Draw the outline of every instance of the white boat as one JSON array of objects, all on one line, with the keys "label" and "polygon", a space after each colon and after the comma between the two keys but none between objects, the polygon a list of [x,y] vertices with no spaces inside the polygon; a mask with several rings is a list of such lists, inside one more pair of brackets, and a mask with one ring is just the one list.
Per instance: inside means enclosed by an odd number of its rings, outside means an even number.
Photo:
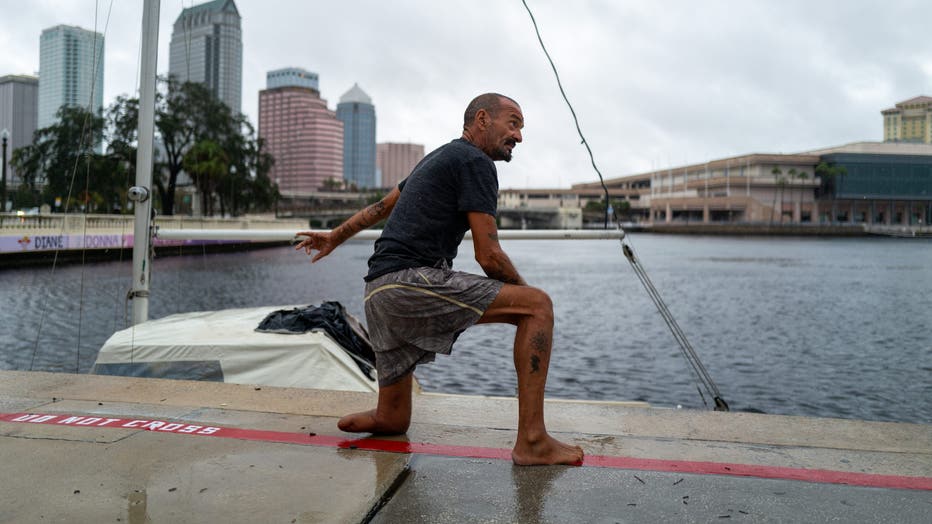
[{"label": "white boat", "polygon": [[[321,328],[302,333],[257,332],[256,327],[271,313],[290,308],[260,307],[174,314],[155,320],[150,320],[117,332],[108,339],[100,350],[91,374],[176,379],[217,381],[230,383],[350,391],[376,392],[377,384],[371,362],[359,363],[360,359]],[[348,316],[350,326],[355,320]]]}]

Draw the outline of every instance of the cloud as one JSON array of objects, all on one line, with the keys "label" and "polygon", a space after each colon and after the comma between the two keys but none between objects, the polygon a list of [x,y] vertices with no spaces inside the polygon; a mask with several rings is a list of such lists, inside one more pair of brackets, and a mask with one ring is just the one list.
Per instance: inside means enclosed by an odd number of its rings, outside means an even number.
[{"label": "cloud", "polygon": [[[911,0],[826,2],[647,1],[596,1],[528,0],[601,171],[608,177],[752,152],[795,152],[856,141],[882,139],[880,110],[928,91],[932,68],[932,45],[923,36],[932,5]],[[378,140],[423,143],[429,150],[459,135],[465,103],[479,92],[500,91],[519,100],[528,123],[513,162],[500,165],[501,187],[553,187],[597,179],[523,5],[519,1],[481,0],[462,2],[347,0],[239,0],[244,46],[243,111],[255,122],[259,89],[264,89],[266,71],[294,65],[319,73],[322,95],[333,108],[341,95],[357,82],[372,97],[377,109]],[[37,71],[40,30],[62,22],[92,29],[95,7],[100,28],[111,3],[62,1],[24,2],[0,21],[0,44],[10,51],[0,56],[0,74]],[[141,3],[113,1],[106,48],[105,99],[136,91]],[[162,1],[159,70],[166,71],[172,22],[192,0]]]}]

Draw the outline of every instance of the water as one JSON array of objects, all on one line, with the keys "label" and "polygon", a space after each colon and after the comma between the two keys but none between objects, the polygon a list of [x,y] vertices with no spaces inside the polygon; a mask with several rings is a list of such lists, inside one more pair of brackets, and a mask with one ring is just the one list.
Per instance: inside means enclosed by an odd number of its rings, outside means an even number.
[{"label": "water", "polygon": [[[932,243],[925,240],[753,238],[633,235],[631,241],[642,263],[733,410],[757,410],[769,413],[932,423]],[[642,400],[658,406],[703,407],[693,375],[667,328],[622,255],[618,241],[510,241],[503,245],[527,281],[549,292],[555,305],[556,323],[548,392],[551,397],[617,400]],[[0,368],[85,373],[92,365],[98,348],[114,330],[124,327],[129,313],[124,298],[130,284],[131,264],[118,261],[75,266],[0,271]],[[363,319],[362,280],[372,243],[351,241],[314,266],[302,255],[287,247],[229,254],[157,258],[154,262],[150,315],[153,319],[177,312],[269,305],[313,304],[338,299],[353,314]],[[510,351],[514,328],[507,326],[476,326],[461,336],[451,356],[418,369],[418,379],[427,391],[512,396],[516,387]],[[478,272],[469,242],[464,244],[455,267]]]}]

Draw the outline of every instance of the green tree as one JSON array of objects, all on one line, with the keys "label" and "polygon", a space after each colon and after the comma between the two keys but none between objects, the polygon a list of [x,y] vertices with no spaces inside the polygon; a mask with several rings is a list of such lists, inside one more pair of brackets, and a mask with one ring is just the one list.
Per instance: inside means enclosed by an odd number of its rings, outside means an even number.
[{"label": "green tree", "polygon": [[[165,215],[173,214],[178,175],[187,167],[202,193],[206,213],[213,214],[215,200],[219,205],[221,214],[237,215],[244,212],[272,209],[280,195],[268,176],[274,161],[244,115],[234,113],[202,85],[163,80],[164,92],[158,94],[155,125],[163,154],[153,162],[153,180],[155,201]],[[126,191],[134,182],[136,167],[139,100],[124,95],[119,97],[101,117],[79,108],[61,108],[57,124],[36,131],[32,145],[13,151],[12,163],[23,178],[22,188],[14,194],[14,205],[31,207],[61,199],[69,210],[73,205],[100,212],[126,210]],[[96,152],[105,141],[108,145],[105,153]],[[200,150],[188,155],[196,145]],[[224,164],[222,173],[216,163]]]},{"label": "green tree", "polygon": [[[36,131],[33,136],[33,144],[14,150],[11,160],[21,177],[26,190],[17,192],[17,200],[31,200],[37,205],[44,203],[54,206],[56,200],[63,203],[63,212],[78,207],[85,211],[106,212],[121,208],[121,196],[125,189],[122,179],[124,173],[108,154],[100,154],[95,151],[102,144],[106,125],[105,118],[81,108],[64,106],[59,110],[54,124]],[[16,205],[25,204],[21,201]]]},{"label": "green tree", "polygon": [[819,193],[820,198],[827,196],[831,199],[831,212],[830,223],[835,224],[837,215],[836,212],[836,202],[837,186],[842,178],[847,174],[847,169],[843,166],[831,165],[825,162],[822,162],[816,166],[815,175],[819,177],[821,182]]},{"label": "green tree", "polygon": [[[785,190],[786,186],[788,183],[792,184],[797,177],[797,172],[795,168],[790,168],[787,173],[787,177],[782,179],[781,190],[781,195],[780,199],[781,203],[781,218],[780,222],[783,223]],[[792,193],[791,194],[791,205],[793,204]]]},{"label": "green tree", "polygon": [[180,83],[171,78],[163,81],[167,91],[160,98],[156,119],[156,126],[166,154],[158,163],[160,174],[155,183],[161,197],[163,215],[171,215],[174,211],[174,200],[179,175],[185,167],[186,154],[197,144],[212,142],[226,155],[226,169],[223,173],[210,171],[210,176],[199,184],[199,190],[208,192],[201,195],[210,203],[204,211],[213,212],[213,199],[218,201],[221,214],[237,215],[243,212],[271,209],[279,197],[278,189],[267,176],[275,160],[264,148],[264,142],[256,137],[254,129],[243,114],[234,114],[228,106],[217,98],[202,84],[188,82]]},{"label": "green tree", "polygon": [[[799,192],[798,204],[800,208],[800,214],[802,213],[802,198],[805,189],[805,185],[801,183],[802,187]],[[808,175],[805,171],[801,171],[796,175],[799,180],[803,183],[808,179]],[[803,218],[800,216],[800,222]]]},{"label": "green tree", "polygon": [[203,214],[209,216],[214,214],[213,195],[217,186],[223,184],[223,180],[229,169],[229,159],[223,148],[218,144],[210,140],[203,140],[193,145],[186,153],[183,159],[183,169],[192,177],[201,199],[201,210]]},{"label": "green tree", "polygon": [[[778,190],[783,179],[782,176],[782,170],[778,167],[774,167],[771,172],[773,176],[774,175],[777,186],[774,191],[774,198],[772,208],[771,210],[770,225],[773,225],[774,219],[774,213],[776,209],[777,198]],[[782,208],[780,211],[782,222]]]}]

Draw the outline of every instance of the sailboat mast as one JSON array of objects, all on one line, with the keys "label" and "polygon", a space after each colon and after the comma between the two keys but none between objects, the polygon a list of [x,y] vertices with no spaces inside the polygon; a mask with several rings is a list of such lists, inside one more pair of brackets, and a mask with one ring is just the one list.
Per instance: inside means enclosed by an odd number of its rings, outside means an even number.
[{"label": "sailboat mast", "polygon": [[136,185],[129,190],[129,198],[134,201],[135,219],[133,253],[133,285],[130,295],[133,300],[133,325],[148,320],[148,303],[151,266],[150,256],[152,208],[151,190],[152,184],[155,100],[160,0],[144,0],[142,27],[141,67],[140,76],[138,131],[138,142],[136,168]]}]

